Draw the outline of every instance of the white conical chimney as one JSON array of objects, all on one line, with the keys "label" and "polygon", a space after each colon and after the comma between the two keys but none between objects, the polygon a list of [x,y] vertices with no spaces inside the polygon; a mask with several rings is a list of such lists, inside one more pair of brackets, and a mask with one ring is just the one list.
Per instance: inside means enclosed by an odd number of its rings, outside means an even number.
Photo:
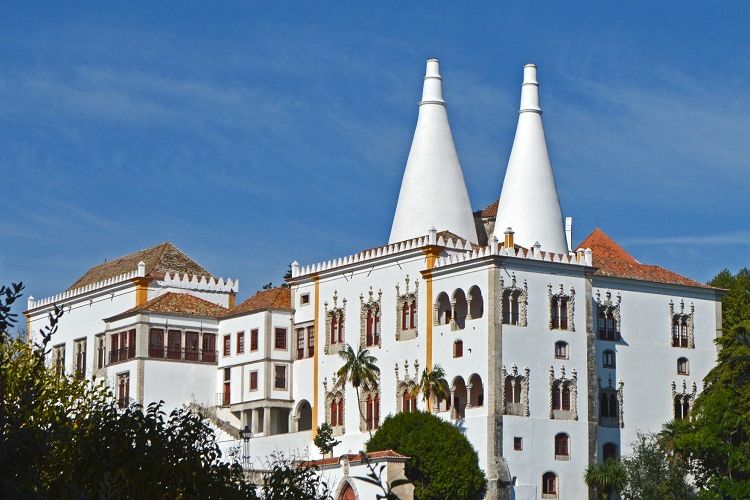
[{"label": "white conical chimney", "polygon": [[494,234],[500,241],[504,237],[503,232],[509,227],[513,227],[515,244],[529,248],[539,241],[542,250],[568,254],[568,248],[554,176],[549,158],[542,122],[539,95],[539,86],[536,75],[537,70],[535,65],[530,64],[525,66],[518,123],[515,137],[506,172],[498,205]]},{"label": "white conical chimney", "polygon": [[438,59],[428,59],[417,123],[403,178],[390,236],[389,243],[397,242],[424,235],[434,226],[439,231],[447,230],[473,243],[477,243],[477,234],[466,187],[450,129],[444,97]]}]

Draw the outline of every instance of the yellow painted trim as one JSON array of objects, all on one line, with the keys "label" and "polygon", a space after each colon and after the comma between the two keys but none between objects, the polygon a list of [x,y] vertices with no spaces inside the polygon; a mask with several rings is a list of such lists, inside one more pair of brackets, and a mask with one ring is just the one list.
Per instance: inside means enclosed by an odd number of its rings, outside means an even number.
[{"label": "yellow painted trim", "polygon": [[314,322],[313,329],[315,333],[315,349],[313,359],[313,397],[312,420],[312,438],[315,439],[318,425],[319,389],[319,385],[318,381],[319,375],[319,351],[320,353],[319,316],[320,307],[319,278],[317,275],[313,275],[314,289]]},{"label": "yellow painted trim", "polygon": [[136,308],[137,307],[145,304],[148,300],[148,290],[149,278],[135,278],[136,285],[135,304]]},{"label": "yellow painted trim", "polygon": [[235,307],[236,305],[236,293],[234,292],[230,292],[228,296],[228,308],[230,309]]},{"label": "yellow painted trim", "polygon": [[439,255],[440,251],[438,247],[428,247],[423,250],[426,256],[426,262],[427,272],[423,273],[426,283],[426,364],[426,368],[431,369],[433,365],[433,321],[433,285],[431,272]]}]

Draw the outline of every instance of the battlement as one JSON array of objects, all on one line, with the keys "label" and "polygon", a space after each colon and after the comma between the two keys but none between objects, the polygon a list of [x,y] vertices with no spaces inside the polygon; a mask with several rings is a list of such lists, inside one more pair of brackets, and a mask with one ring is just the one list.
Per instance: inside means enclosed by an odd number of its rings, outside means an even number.
[{"label": "battlement", "polygon": [[226,279],[203,276],[174,273],[165,273],[164,279],[156,281],[160,286],[174,288],[202,291],[218,292],[223,293],[238,292],[239,280]]},{"label": "battlement", "polygon": [[145,270],[141,265],[135,270],[125,273],[97,282],[93,283],[77,288],[68,290],[62,293],[51,296],[43,299],[35,300],[33,296],[30,296],[27,301],[27,310],[58,303],[77,297],[81,296],[93,291],[106,288],[121,283],[131,281],[135,278],[145,277]]},{"label": "battlement", "polygon": [[441,257],[437,261],[435,267],[439,267],[492,255],[497,255],[577,265],[592,266],[592,255],[590,249],[580,249],[576,252],[568,255],[542,251],[536,246],[531,249],[499,248],[497,239],[493,237],[489,246],[480,247],[461,238],[449,235],[438,236],[435,230],[431,230],[427,235],[363,251],[355,254],[340,258],[302,266],[296,261],[292,263],[292,274],[293,278],[326,271],[351,264],[362,263],[383,257],[397,254],[429,246],[438,246],[453,250],[450,255]]}]

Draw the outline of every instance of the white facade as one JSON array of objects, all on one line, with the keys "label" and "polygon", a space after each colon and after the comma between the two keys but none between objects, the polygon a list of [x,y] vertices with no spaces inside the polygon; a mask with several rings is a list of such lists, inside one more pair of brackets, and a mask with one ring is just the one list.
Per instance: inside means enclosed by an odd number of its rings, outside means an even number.
[{"label": "white facade", "polygon": [[[367,347],[377,359],[381,372],[378,392],[361,396],[375,405],[361,411],[377,422],[412,405],[425,410],[421,395],[414,404],[403,396],[425,368],[439,365],[445,370],[449,399],[432,405],[437,416],[455,422],[473,445],[489,481],[488,498],[581,498],[590,494],[582,479],[585,468],[609,455],[627,454],[637,431],[658,431],[662,424],[687,411],[717,355],[713,341],[721,332],[720,292],[652,266],[644,266],[622,252],[630,273],[622,273],[606,251],[598,257],[596,232],[587,240],[593,247],[570,252],[541,123],[536,67],[525,67],[519,123],[497,213],[494,238],[485,221],[487,244],[481,247],[463,179],[447,121],[437,60],[429,60],[422,104],[388,245],[324,262],[304,265],[294,262],[286,301],[253,304],[265,291],[232,309],[236,282],[173,274],[150,277],[141,266],[124,274],[50,300],[29,302],[30,332],[42,327],[53,303],[67,308],[52,345],[65,345],[65,370],[75,370],[75,340],[86,338],[86,375],[106,376],[117,392],[122,374],[128,374],[129,398],[141,404],[163,399],[169,407],[192,401],[214,409],[216,423],[231,434],[247,425],[252,431],[253,467],[262,469],[273,451],[319,459],[312,441],[316,427],[331,421],[340,442],[333,454],[358,453],[368,439],[367,423],[361,419],[354,387],[335,388],[335,374],[342,362],[338,352],[345,344]],[[182,331],[180,346],[188,346],[192,337],[202,345],[201,355],[153,356],[153,329]],[[187,294],[220,306],[214,313],[202,302],[170,312],[148,305],[168,293]],[[133,352],[112,361],[110,337],[134,330]],[[104,364],[99,369],[98,335],[104,335]],[[213,345],[217,356],[204,355]]]}]

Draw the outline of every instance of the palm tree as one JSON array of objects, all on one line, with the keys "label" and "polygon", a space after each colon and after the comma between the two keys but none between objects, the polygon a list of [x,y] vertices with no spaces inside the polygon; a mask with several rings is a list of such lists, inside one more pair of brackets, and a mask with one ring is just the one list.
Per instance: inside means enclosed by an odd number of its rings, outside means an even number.
[{"label": "palm tree", "polygon": [[625,470],[621,463],[615,459],[607,459],[601,464],[590,465],[585,471],[584,480],[589,487],[595,488],[598,498],[602,500],[606,500],[610,499],[613,493],[620,491],[627,485],[627,475]]},{"label": "palm tree", "polygon": [[[377,389],[380,371],[377,365],[377,358],[371,355],[367,349],[360,346],[356,354],[350,345],[346,344],[339,354],[344,361],[343,365],[337,372],[337,378],[336,385],[343,389],[348,382],[355,388],[357,397],[357,406],[361,417],[364,422],[365,418],[362,412],[360,397],[360,388],[366,391]],[[372,436],[371,429],[367,429],[371,438]]]},{"label": "palm tree", "polygon": [[428,366],[423,370],[419,384],[413,387],[411,393],[415,398],[420,391],[423,395],[423,399],[426,403],[428,412],[431,412],[431,406],[432,398],[435,397],[439,400],[446,399],[448,395],[445,389],[447,382],[445,379],[445,372],[440,365],[435,364],[431,370]]}]

